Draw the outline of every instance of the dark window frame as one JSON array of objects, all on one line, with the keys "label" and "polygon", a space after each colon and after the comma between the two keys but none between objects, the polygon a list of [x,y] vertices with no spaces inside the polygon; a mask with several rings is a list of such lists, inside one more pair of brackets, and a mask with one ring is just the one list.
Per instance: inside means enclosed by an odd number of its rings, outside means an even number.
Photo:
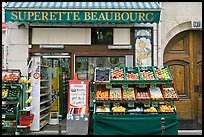
[{"label": "dark window frame", "polygon": [[[113,27],[97,27],[95,28],[91,28],[91,45],[113,45]],[[111,33],[109,35],[111,36],[105,35],[104,33],[108,34],[107,33],[107,32]],[[100,38],[103,37],[105,38]],[[97,32],[98,30],[98,34]]]}]

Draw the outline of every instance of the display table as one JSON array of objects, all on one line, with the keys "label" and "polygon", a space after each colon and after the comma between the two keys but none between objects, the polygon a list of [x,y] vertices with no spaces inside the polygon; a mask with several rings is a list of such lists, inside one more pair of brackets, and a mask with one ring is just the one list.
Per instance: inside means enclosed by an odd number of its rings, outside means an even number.
[{"label": "display table", "polygon": [[106,114],[108,115],[102,115],[98,114],[93,116],[94,121],[93,130],[93,135],[162,135],[161,122],[161,118],[164,117],[165,119],[165,134],[168,135],[178,135],[178,121],[177,114],[138,114],[130,115],[132,114],[120,115],[112,115]]}]

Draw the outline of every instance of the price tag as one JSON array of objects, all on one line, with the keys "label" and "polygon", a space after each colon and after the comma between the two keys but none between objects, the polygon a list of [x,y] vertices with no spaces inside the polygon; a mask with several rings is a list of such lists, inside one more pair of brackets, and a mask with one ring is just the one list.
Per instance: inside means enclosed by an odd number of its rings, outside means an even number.
[{"label": "price tag", "polygon": [[106,84],[106,88],[111,90],[112,88],[112,84]]},{"label": "price tag", "polygon": [[152,84],[150,85],[152,89],[156,90],[156,86],[157,88],[156,84]]},{"label": "price tag", "polygon": [[154,101],[152,103],[153,108],[154,107],[158,107],[158,103],[160,102]]},{"label": "price tag", "polygon": [[109,108],[110,108],[110,103],[108,102],[104,102],[104,107]]},{"label": "price tag", "polygon": [[148,86],[145,84],[139,84],[139,88],[144,88]]},{"label": "price tag", "polygon": [[167,105],[172,106],[174,106],[174,102],[173,101],[169,101],[168,100]]},{"label": "price tag", "polygon": [[124,90],[128,90],[128,84],[124,84],[123,87]]},{"label": "price tag", "polygon": [[144,103],[144,107],[150,107],[150,103],[151,104],[148,100],[148,102],[142,102]]},{"label": "price tag", "polygon": [[128,107],[133,107],[134,109],[134,102],[128,102]]},{"label": "price tag", "polygon": [[120,105],[120,103],[119,102],[115,102],[114,101],[113,106],[119,107]]}]

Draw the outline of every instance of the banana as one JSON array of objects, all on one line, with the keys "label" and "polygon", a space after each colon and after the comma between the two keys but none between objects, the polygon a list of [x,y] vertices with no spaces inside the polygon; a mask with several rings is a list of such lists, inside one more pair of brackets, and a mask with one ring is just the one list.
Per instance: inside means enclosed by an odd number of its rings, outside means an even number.
[{"label": "banana", "polygon": [[26,91],[26,93],[30,93],[32,91],[32,87],[30,86]]},{"label": "banana", "polygon": [[31,76],[27,82],[27,84],[31,83],[32,82],[32,78]]},{"label": "banana", "polygon": [[32,96],[29,96],[29,97],[26,102],[26,104],[29,103],[33,102],[32,101]]},{"label": "banana", "polygon": [[21,79],[20,79],[23,85],[26,84],[27,84],[27,80],[26,77],[21,77]]},{"label": "banana", "polygon": [[2,92],[2,97],[5,97],[8,92],[8,89],[3,89]]}]

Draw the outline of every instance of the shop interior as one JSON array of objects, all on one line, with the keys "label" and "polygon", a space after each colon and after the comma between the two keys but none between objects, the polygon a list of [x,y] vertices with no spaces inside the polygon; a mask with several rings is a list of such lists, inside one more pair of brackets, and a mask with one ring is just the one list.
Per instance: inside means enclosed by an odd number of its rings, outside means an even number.
[{"label": "shop interior", "polygon": [[[46,65],[51,68],[51,73],[52,79],[51,77],[52,82],[51,101],[52,103],[50,121],[49,119],[49,124],[53,125],[58,124],[58,119],[56,122],[55,119],[57,119],[60,114],[64,120],[65,117],[66,119],[67,110],[67,106],[68,80],[72,79],[71,78],[70,62],[71,58],[69,54],[67,53],[53,53],[55,54],[49,53],[36,53],[30,56],[41,56],[41,64]],[[41,72],[41,76],[45,75],[43,74],[43,69]]]}]

